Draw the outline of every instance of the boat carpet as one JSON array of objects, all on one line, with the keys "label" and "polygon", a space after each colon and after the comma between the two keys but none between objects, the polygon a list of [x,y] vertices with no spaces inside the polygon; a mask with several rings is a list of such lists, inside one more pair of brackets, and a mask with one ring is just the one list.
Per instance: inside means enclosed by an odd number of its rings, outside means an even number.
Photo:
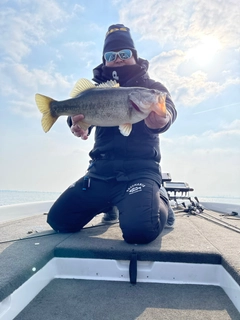
[{"label": "boat carpet", "polygon": [[227,296],[221,288],[214,286],[192,285],[183,285],[144,283],[138,283],[135,285],[125,282],[78,280],[55,279],[38,294],[35,298],[14,320],[40,320],[44,319],[51,320],[81,319],[90,320],[96,319],[101,320],[121,320],[125,319],[129,320],[172,319],[184,320],[189,319],[193,320],[198,319],[239,320],[239,314]]},{"label": "boat carpet", "polygon": [[[39,270],[50,260],[55,257],[97,258],[104,259],[129,260],[133,251],[137,254],[138,260],[147,261],[160,261],[179,262],[221,264],[228,271],[238,284],[240,284],[240,233],[210,221],[200,216],[195,216],[177,212],[175,229],[164,229],[163,233],[152,243],[145,245],[129,245],[122,238],[122,234],[118,224],[112,225],[99,225],[101,214],[95,218],[80,232],[73,234],[62,234],[54,233],[46,222],[46,215],[41,215],[0,224],[0,302],[8,296],[34,274],[33,270]],[[229,222],[240,229],[240,220],[228,220],[224,217],[220,218]],[[207,210],[206,213],[219,218],[219,214]],[[54,281],[49,287],[53,285]]]}]

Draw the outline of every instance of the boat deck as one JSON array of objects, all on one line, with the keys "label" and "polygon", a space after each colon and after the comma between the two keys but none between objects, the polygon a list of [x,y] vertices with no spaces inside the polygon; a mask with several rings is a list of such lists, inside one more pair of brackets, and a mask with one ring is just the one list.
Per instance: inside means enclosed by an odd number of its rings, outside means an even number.
[{"label": "boat deck", "polygon": [[55,279],[44,289],[40,293],[15,319],[18,320],[39,320],[46,319],[51,320],[82,319],[130,320],[139,319],[143,320],[164,319],[189,319],[193,320],[206,319],[216,319],[220,320],[235,319],[239,319],[239,315],[222,289],[215,286],[183,285],[144,283],[139,283],[135,286],[125,282],[100,281]]},{"label": "boat deck", "polygon": [[[137,255],[137,261],[156,261],[180,263],[222,265],[232,277],[239,286],[240,284],[240,221],[239,216],[222,216],[216,212],[205,210],[203,215],[189,215],[182,212],[176,213],[176,223],[174,229],[165,229],[160,237],[148,245],[130,245],[123,241],[119,225],[100,225],[101,215],[97,216],[80,232],[73,234],[59,234],[52,231],[45,221],[45,214],[0,224],[1,243],[0,248],[0,301],[2,301],[30,278],[38,270],[54,257],[124,260],[130,260],[133,253]],[[15,319],[20,320],[37,319],[112,319],[240,319],[240,314],[221,287],[214,286],[160,283],[146,283],[138,282],[134,284],[122,281],[111,281],[54,279],[43,289]],[[10,242],[21,237],[22,240]]]}]

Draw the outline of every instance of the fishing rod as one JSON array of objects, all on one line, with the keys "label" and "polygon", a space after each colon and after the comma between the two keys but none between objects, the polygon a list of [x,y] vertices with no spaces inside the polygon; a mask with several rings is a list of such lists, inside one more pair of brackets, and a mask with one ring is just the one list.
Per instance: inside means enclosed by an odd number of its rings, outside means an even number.
[{"label": "fishing rod", "polygon": [[[60,233],[53,231],[50,232],[45,234],[33,235],[26,237],[19,238],[7,240],[0,241],[0,244],[4,244],[12,242],[16,242],[20,241],[29,240],[37,238],[41,238],[46,236],[57,235]],[[99,224],[86,227],[82,228],[82,230],[87,229],[97,228],[98,227],[105,226],[107,225],[103,223],[99,223]],[[112,223],[111,226],[118,223],[119,222],[114,222],[116,223]],[[71,233],[68,235],[70,236],[73,234]]]},{"label": "fishing rod", "polygon": [[[194,215],[200,218],[202,218],[208,221],[216,224],[238,233],[240,233],[240,228],[222,220],[210,214],[209,212],[207,213],[204,211],[205,209],[200,203],[197,197],[195,197],[193,198],[197,201],[195,202],[190,199],[189,199],[191,203],[187,208],[184,202],[182,204],[183,208],[182,212],[185,212],[189,214]],[[232,217],[234,216],[238,216],[238,213],[236,212],[231,212],[233,213],[222,215],[228,217],[230,216]],[[182,211],[177,211],[180,212]]]}]

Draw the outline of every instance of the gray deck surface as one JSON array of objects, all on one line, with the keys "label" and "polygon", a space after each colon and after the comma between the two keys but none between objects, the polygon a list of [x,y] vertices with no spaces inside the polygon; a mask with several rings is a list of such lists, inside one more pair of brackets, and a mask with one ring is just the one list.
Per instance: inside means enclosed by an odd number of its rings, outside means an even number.
[{"label": "gray deck surface", "polygon": [[[29,239],[13,242],[0,243],[0,302],[33,275],[32,267],[41,268],[53,257],[71,257],[113,259],[129,260],[133,251],[137,253],[138,260],[222,264],[239,285],[240,283],[240,233],[236,232],[202,217],[176,213],[176,224],[174,229],[165,229],[161,235],[149,245],[130,245],[124,242],[118,224],[111,226],[104,225],[96,226],[101,218],[101,214],[88,224],[87,228],[75,234],[58,234],[53,232],[45,221],[47,216],[42,215],[0,224],[0,242],[20,238],[30,237]],[[79,280],[62,280],[58,279],[51,282],[19,315],[16,319],[45,319],[49,320],[56,319],[179,319],[240,319],[239,313],[221,288],[210,286],[155,284],[147,284],[139,283],[135,285],[125,282],[110,282]],[[212,216],[240,229],[240,219],[232,217],[222,217],[217,213],[210,211],[205,211]]]},{"label": "gray deck surface", "polygon": [[144,320],[163,319],[191,320],[200,319],[212,319],[225,320],[230,319],[239,320],[239,314],[221,288],[213,286],[157,284],[153,284],[139,283],[135,285],[125,282],[118,282],[78,280],[69,280],[55,279],[14,319],[19,320],[40,320],[45,319],[50,320],[83,319],[90,320],[94,319],[99,320],[130,320],[139,319]]}]

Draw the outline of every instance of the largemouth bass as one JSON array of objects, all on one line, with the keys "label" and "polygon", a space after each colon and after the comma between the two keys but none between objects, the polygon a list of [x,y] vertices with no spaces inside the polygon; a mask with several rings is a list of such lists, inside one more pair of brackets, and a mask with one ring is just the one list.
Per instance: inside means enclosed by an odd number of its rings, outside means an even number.
[{"label": "largemouth bass", "polygon": [[42,120],[42,127],[45,132],[48,132],[59,116],[72,116],[80,114],[84,114],[84,119],[77,124],[85,131],[92,125],[106,127],[119,126],[120,131],[124,136],[128,136],[131,132],[132,128],[132,124],[136,123],[146,118],[152,110],[163,117],[166,117],[166,107],[165,102],[166,94],[157,90],[138,87],[121,87],[114,81],[110,81],[96,86],[90,81],[86,79],[80,79],[76,84],[70,95],[73,98],[62,101],[57,101],[49,97],[44,96],[40,94],[35,95],[36,104],[43,115]]}]

